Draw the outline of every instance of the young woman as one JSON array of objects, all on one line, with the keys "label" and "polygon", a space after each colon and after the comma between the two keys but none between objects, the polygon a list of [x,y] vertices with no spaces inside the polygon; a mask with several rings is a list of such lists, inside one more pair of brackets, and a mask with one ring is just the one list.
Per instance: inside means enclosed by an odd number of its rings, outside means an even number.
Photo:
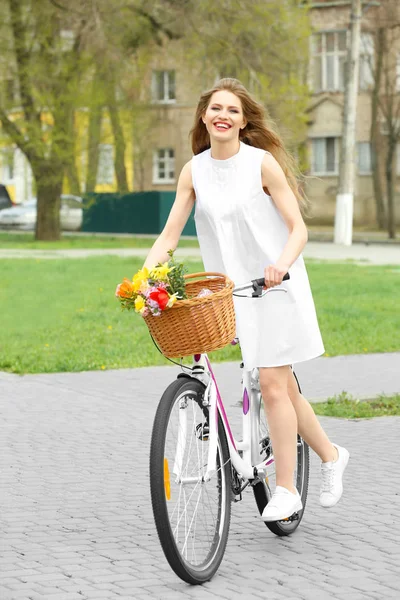
[{"label": "young woman", "polygon": [[[260,299],[234,298],[237,329],[245,369],[259,368],[260,383],[276,464],[276,489],[262,516],[265,521],[284,519],[302,508],[301,499],[294,485],[298,432],[322,460],[322,478],[320,500],[322,507],[332,507],[338,502],[343,492],[342,476],[349,458],[348,450],[330,442],[308,402],[298,390],[290,365],[322,355],[324,351],[307,274],[301,253],[307,241],[307,232],[299,206],[302,201],[297,184],[293,163],[281,140],[266,120],[263,107],[253,99],[238,80],[226,78],[200,97],[191,134],[194,157],[183,168],[179,178],[176,198],[165,227],[153,246],[144,264],[150,268],[160,261],[168,260],[168,250],[177,246],[182,231],[194,205],[196,227],[205,270],[225,273],[237,284],[265,275],[266,289],[277,288]],[[290,281],[282,283],[285,273],[290,272]]]}]

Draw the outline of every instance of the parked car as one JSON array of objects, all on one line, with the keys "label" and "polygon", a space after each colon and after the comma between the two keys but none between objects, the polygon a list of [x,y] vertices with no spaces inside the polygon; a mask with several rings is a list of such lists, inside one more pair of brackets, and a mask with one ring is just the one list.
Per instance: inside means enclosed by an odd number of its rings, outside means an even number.
[{"label": "parked car", "polygon": [[[0,228],[15,229],[23,229],[30,230],[35,228],[37,216],[37,199],[33,198],[26,202],[0,211]],[[60,221],[61,229],[69,231],[75,231],[81,228],[83,217],[82,198],[71,195],[61,195]]]},{"label": "parked car", "polygon": [[6,209],[12,207],[13,205],[7,189],[3,184],[0,184],[0,210]]}]

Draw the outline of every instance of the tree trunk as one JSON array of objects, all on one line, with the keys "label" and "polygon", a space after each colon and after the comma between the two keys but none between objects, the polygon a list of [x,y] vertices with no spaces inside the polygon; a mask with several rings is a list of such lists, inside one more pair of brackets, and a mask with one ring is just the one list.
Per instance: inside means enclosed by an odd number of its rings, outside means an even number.
[{"label": "tree trunk", "polygon": [[73,159],[67,164],[66,169],[66,176],[68,180],[69,185],[70,193],[74,195],[80,196],[81,192],[80,183],[77,169],[74,156]]},{"label": "tree trunk", "polygon": [[371,124],[370,135],[371,151],[372,171],[374,195],[375,201],[377,222],[380,229],[386,229],[387,223],[382,187],[382,183],[380,173],[380,160],[379,127],[378,118],[379,96],[381,84],[384,47],[384,32],[383,28],[379,28],[376,39],[376,67],[374,81],[374,86],[372,94],[371,111]]},{"label": "tree trunk", "polygon": [[395,183],[393,175],[394,159],[396,150],[397,138],[389,135],[388,138],[388,148],[386,164],[387,199],[388,201],[388,216],[387,223],[389,238],[394,240],[396,236],[394,200],[395,192]]},{"label": "tree trunk", "polygon": [[125,160],[125,156],[126,146],[115,96],[115,85],[113,76],[110,82],[107,95],[107,104],[113,131],[115,152],[114,159],[114,165],[117,182],[118,191],[122,193],[128,193],[128,187]]},{"label": "tree trunk", "polygon": [[35,235],[35,239],[40,240],[59,240],[61,236],[60,221],[60,196],[62,191],[63,171],[61,167],[57,164],[46,164],[40,163],[33,166],[37,189],[37,218]]},{"label": "tree trunk", "polygon": [[102,75],[101,70],[98,66],[93,80],[92,93],[92,103],[90,109],[88,133],[87,166],[87,168],[85,192],[94,192],[96,185],[99,157],[99,147],[101,134],[102,114],[103,104],[101,100],[102,92]]},{"label": "tree trunk", "polygon": [[75,157],[75,140],[76,134],[74,112],[72,111],[69,118],[67,139],[66,140],[66,152],[67,152],[65,172],[69,185],[70,193],[75,195],[80,196],[81,192],[81,187]]},{"label": "tree trunk", "polygon": [[338,192],[336,202],[334,233],[334,244],[352,245],[353,225],[353,215],[355,168],[355,136],[358,92],[359,56],[361,9],[361,0],[352,0],[350,27],[350,43],[348,47],[346,77],[344,96],[343,127],[339,172]]}]

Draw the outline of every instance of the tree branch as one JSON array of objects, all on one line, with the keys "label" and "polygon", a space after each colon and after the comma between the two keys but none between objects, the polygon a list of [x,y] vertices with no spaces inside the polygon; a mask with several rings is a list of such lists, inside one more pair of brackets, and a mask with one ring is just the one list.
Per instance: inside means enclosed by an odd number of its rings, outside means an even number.
[{"label": "tree branch", "polygon": [[26,139],[24,135],[14,122],[10,119],[3,107],[0,106],[0,121],[2,125],[5,132],[11,139],[21,150],[27,157],[29,161],[36,158],[36,154],[33,148],[30,143],[29,139]]},{"label": "tree branch", "polygon": [[158,33],[161,32],[165,34],[170,40],[176,40],[181,38],[181,35],[175,33],[165,25],[161,23],[153,16],[141,8],[133,6],[127,7],[134,12],[147,19],[149,22],[154,33]]},{"label": "tree branch", "polygon": [[23,22],[20,0],[9,0],[9,4],[14,41],[15,54],[20,88],[21,101],[27,121],[32,124],[35,123],[40,123],[40,116],[35,110],[34,103],[30,88],[29,74],[29,68],[30,56],[26,49],[26,42],[25,37],[26,31]]},{"label": "tree branch", "polygon": [[51,4],[56,8],[65,12],[81,15],[85,14],[84,12],[76,10],[75,8],[67,7],[60,3],[55,0],[49,0],[50,4]]}]

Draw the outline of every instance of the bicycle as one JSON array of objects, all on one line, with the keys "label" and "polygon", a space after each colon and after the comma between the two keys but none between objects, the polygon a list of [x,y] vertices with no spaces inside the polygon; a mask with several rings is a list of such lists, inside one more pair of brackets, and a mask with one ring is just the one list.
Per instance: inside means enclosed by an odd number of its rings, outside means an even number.
[{"label": "bicycle", "polygon": [[[163,393],[156,412],[151,439],[150,460],[150,482],[152,507],[157,531],[164,554],[172,569],[181,579],[190,584],[201,584],[211,579],[222,561],[228,539],[231,515],[231,502],[241,500],[243,491],[248,487],[252,488],[260,515],[271,497],[274,477],[274,458],[264,411],[257,369],[242,372],[243,436],[239,442],[233,435],[212,367],[207,354],[193,355],[193,365],[189,367],[179,364],[184,369]],[[303,516],[307,498],[309,474],[309,447],[298,434],[297,445],[297,463],[295,473],[295,484],[302,498],[303,509],[284,520],[265,523],[270,531],[279,536],[287,536],[297,529]],[[263,296],[264,277],[233,288],[233,293],[250,289],[254,298]],[[236,337],[232,343],[240,342]]]}]

